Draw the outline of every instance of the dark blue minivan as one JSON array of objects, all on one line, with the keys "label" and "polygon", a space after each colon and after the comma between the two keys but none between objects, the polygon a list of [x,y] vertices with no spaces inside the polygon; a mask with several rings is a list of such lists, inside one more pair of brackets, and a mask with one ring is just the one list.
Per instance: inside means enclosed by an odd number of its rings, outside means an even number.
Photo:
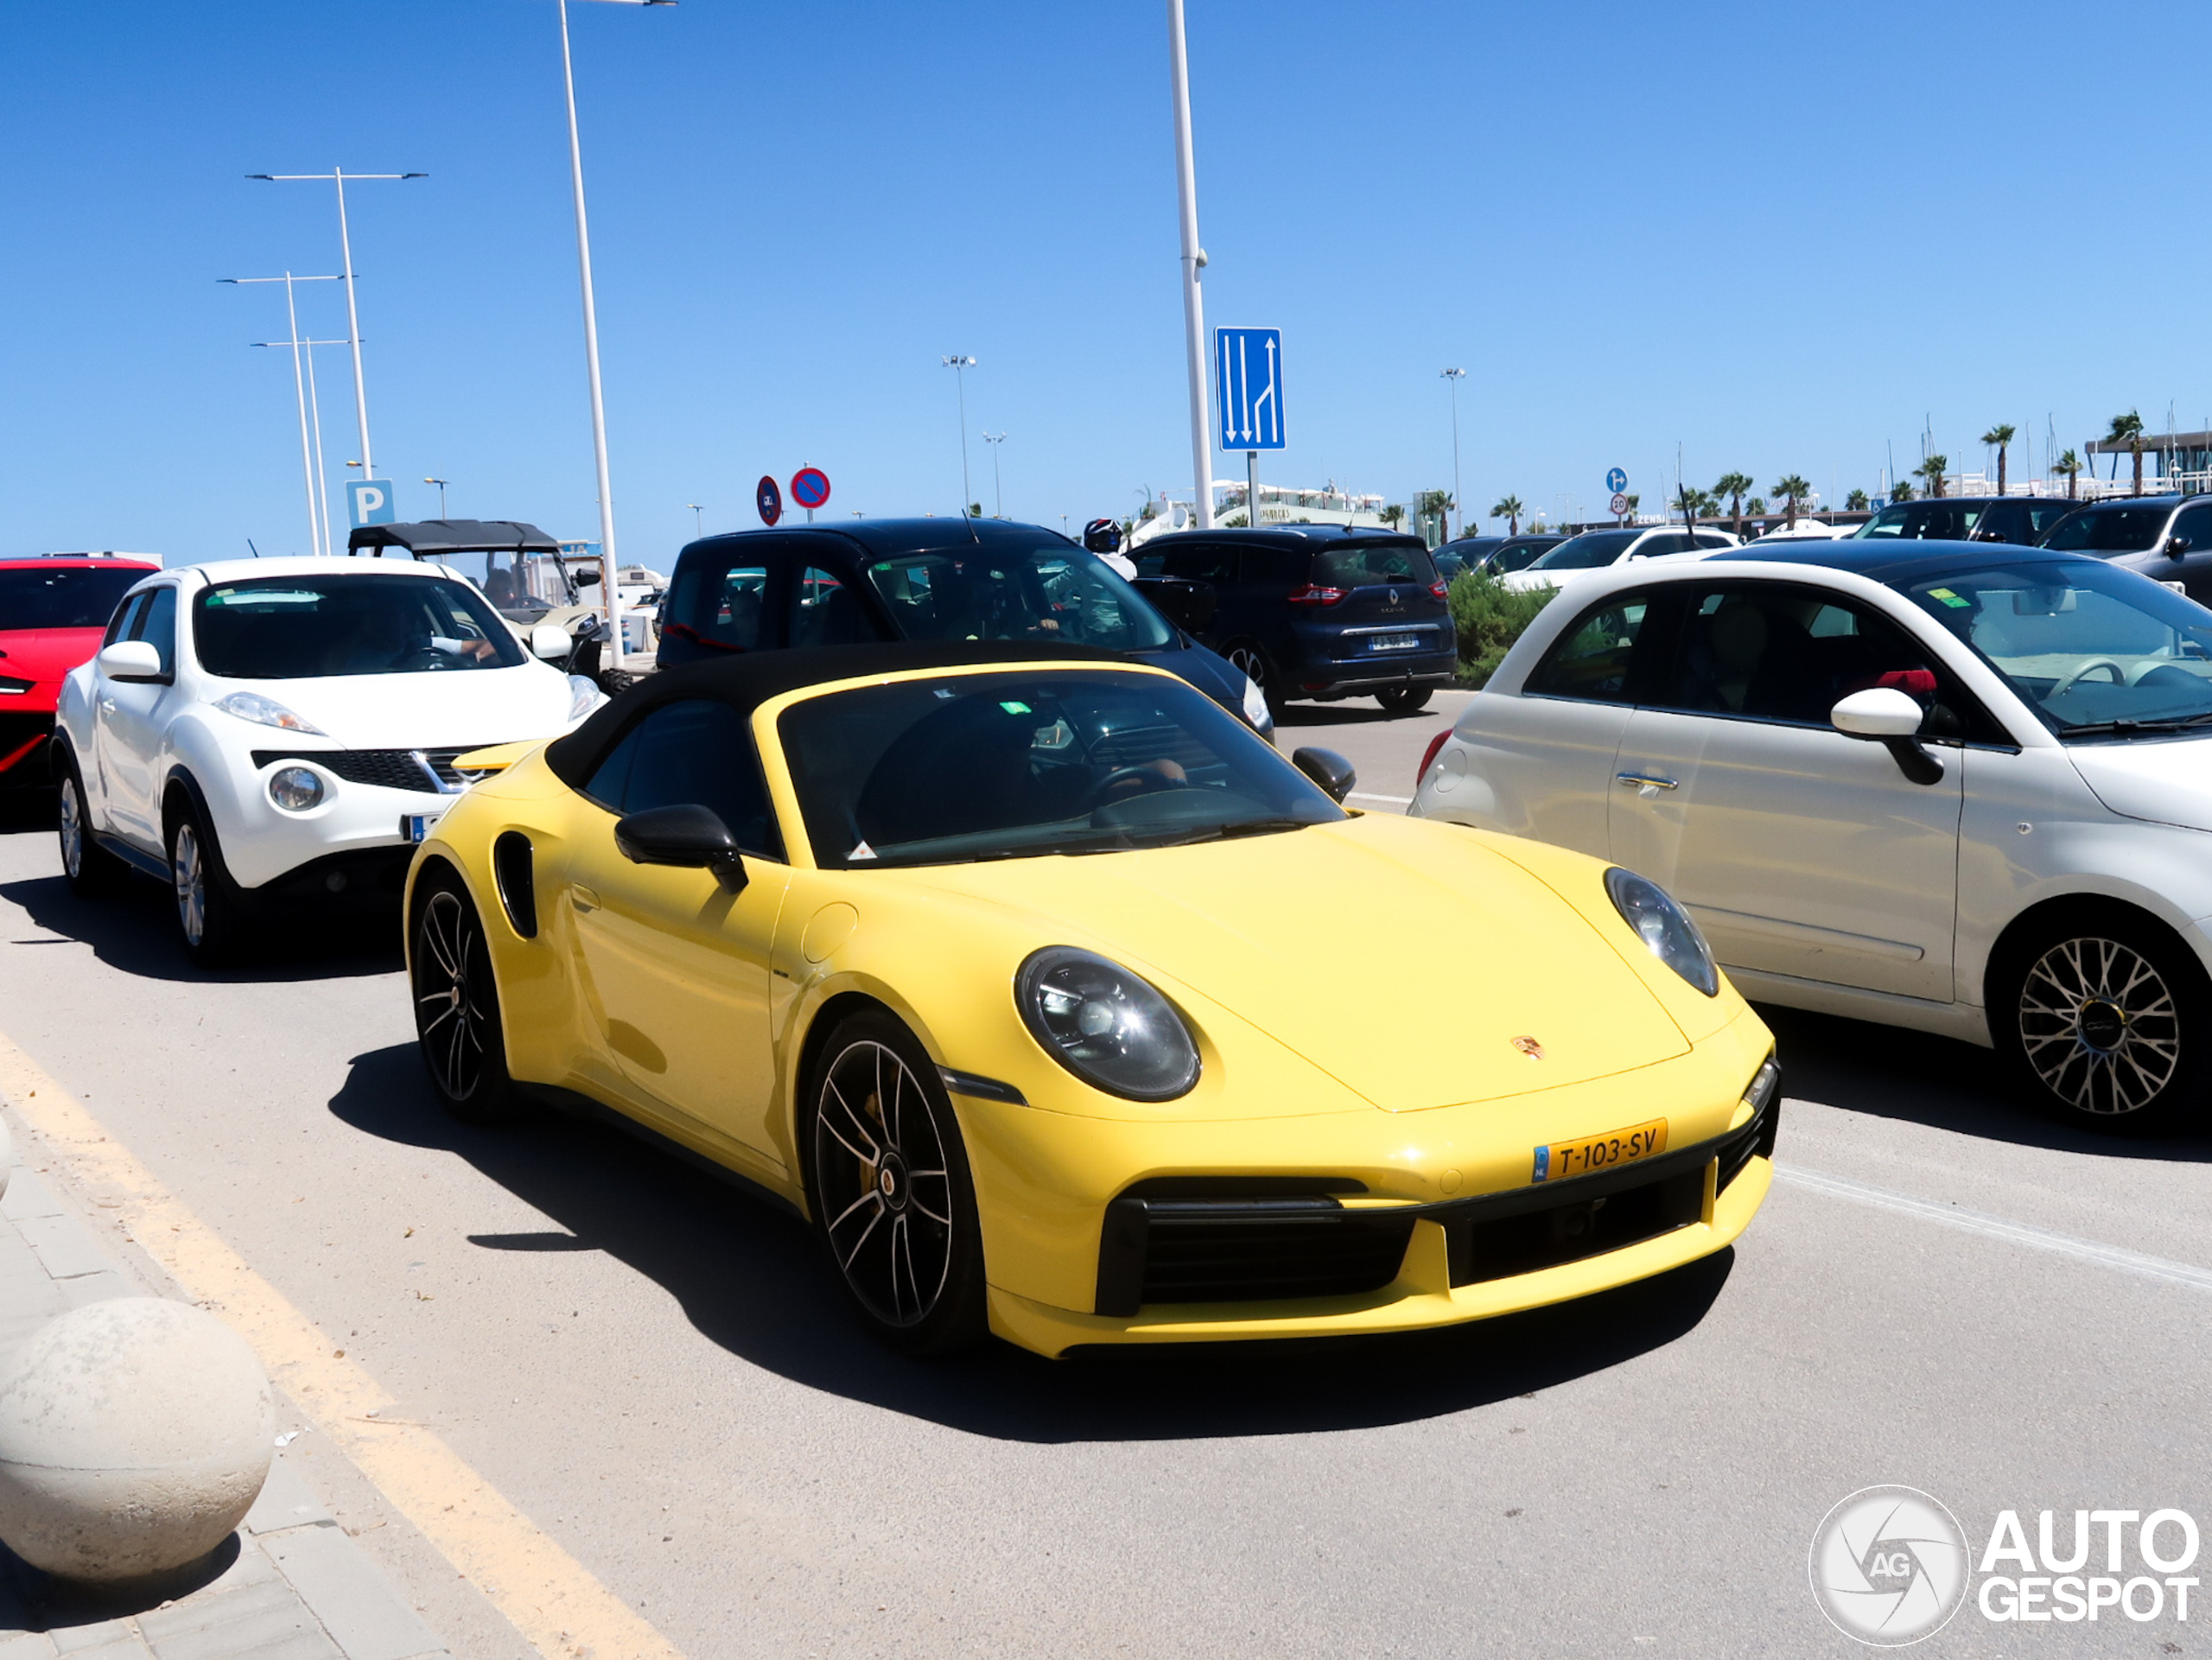
[{"label": "dark blue minivan", "polygon": [[1095,556],[1052,530],[1003,521],[954,518],[866,520],[741,531],[702,539],[683,548],[662,607],[658,663],[663,666],[717,659],[737,652],[899,639],[998,639],[1070,644],[1122,652],[1179,675],[1271,738],[1274,722],[1263,695],[1246,675],[1198,643]]}]

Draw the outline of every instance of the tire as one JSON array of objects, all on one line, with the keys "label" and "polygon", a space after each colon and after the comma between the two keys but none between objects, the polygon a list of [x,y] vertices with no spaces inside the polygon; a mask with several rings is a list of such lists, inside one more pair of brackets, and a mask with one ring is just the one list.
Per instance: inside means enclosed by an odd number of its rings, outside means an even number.
[{"label": "tire", "polygon": [[1377,703],[1386,713],[1393,715],[1413,714],[1423,709],[1430,701],[1433,689],[1424,686],[1390,688],[1376,694]]},{"label": "tire", "polygon": [[1993,1033],[2029,1096],[2065,1122],[2113,1133],[2152,1133],[2171,1129],[2201,1110],[2212,1065],[2212,986],[2192,956],[2168,931],[2152,920],[2123,912],[2081,910],[2052,920],[2009,950],[1989,1007]]},{"label": "tire", "polygon": [[120,891],[127,881],[130,867],[92,839],[81,777],[73,758],[64,758],[60,769],[56,816],[58,843],[64,872],[72,893],[80,899],[108,897]]},{"label": "tire", "polygon": [[245,927],[243,905],[224,865],[219,849],[198,805],[184,796],[170,811],[166,841],[172,889],[181,937],[188,957],[200,968],[213,968],[235,961],[242,953]]},{"label": "tire", "polygon": [[874,1337],[899,1352],[918,1356],[950,1354],[978,1345],[988,1334],[983,1256],[972,1185],[957,1122],[935,1067],[908,1029],[887,1014],[873,1011],[853,1014],[836,1027],[810,1076],[804,1137],[810,1210],[849,1303]]},{"label": "tire", "polygon": [[1249,639],[1230,642],[1221,653],[1231,665],[1245,674],[1260,688],[1272,714],[1279,717],[1287,697],[1282,693],[1281,677],[1274,670],[1264,651]]},{"label": "tire", "polygon": [[507,1071],[497,987],[480,917],[465,890],[450,876],[427,876],[421,886],[410,925],[410,977],[420,1052],[433,1089],[448,1112],[462,1122],[480,1125],[507,1124],[529,1116],[528,1107]]}]

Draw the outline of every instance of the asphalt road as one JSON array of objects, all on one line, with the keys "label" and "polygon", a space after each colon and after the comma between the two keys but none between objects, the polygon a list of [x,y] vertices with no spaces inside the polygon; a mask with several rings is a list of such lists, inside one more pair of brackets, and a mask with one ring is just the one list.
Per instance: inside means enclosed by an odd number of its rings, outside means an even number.
[{"label": "asphalt road", "polygon": [[[1344,1345],[1135,1352],[1053,1364],[1002,1347],[949,1365],[897,1361],[855,1332],[800,1226],[615,1129],[563,1119],[495,1134],[448,1122],[419,1078],[396,950],[381,939],[324,939],[257,967],[207,978],[185,965],[158,888],[90,906],[68,896],[44,829],[0,835],[0,1030],[68,1088],[188,1205],[540,1527],[690,1656],[916,1655],[1370,1656],[1853,1654],[1808,1593],[1808,1539],[1837,1500],[1875,1483],[1922,1487],[1951,1507],[1977,1549],[1999,1511],[2085,1509],[2212,1509],[2204,1382],[2212,1366],[2212,1139],[2116,1142],[2056,1129],[2010,1105],[1991,1058],[1960,1045],[1840,1021],[1775,1014],[1788,1079],[1780,1148],[1787,1180],[1735,1250],[1673,1276],[1580,1304],[1440,1333]],[[2192,1621],[1992,1625],[1970,1606],[1917,1653],[2006,1656],[2203,1653]],[[1292,711],[1282,743],[1321,742],[1353,758],[1370,809],[1408,795],[1421,747],[1454,712],[1450,696],[1418,716],[1384,721],[1365,703]],[[463,1654],[512,1655],[519,1643],[400,1520],[379,1515],[361,1536]],[[1317,973],[1331,926],[1357,925],[1357,895],[1316,897]]]}]

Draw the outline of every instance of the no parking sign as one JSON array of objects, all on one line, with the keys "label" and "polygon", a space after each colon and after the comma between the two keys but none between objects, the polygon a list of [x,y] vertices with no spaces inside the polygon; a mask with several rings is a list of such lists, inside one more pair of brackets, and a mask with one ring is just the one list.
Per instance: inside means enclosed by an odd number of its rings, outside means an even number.
[{"label": "no parking sign", "polygon": [[805,466],[792,475],[789,486],[790,496],[794,502],[810,512],[825,505],[831,493],[830,483],[825,473],[817,467]]},{"label": "no parking sign", "polygon": [[756,504],[760,516],[765,525],[772,527],[779,522],[782,512],[782,499],[779,488],[772,476],[762,475],[756,487]]}]

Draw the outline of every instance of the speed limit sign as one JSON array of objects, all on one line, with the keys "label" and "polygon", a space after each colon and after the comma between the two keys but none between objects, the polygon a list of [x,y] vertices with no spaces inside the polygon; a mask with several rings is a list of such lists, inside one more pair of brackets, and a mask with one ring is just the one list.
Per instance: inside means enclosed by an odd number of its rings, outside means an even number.
[{"label": "speed limit sign", "polygon": [[1610,506],[1611,511],[1618,517],[1624,515],[1629,510],[1630,505],[1627,496],[1624,493],[1616,493],[1611,497]]}]

